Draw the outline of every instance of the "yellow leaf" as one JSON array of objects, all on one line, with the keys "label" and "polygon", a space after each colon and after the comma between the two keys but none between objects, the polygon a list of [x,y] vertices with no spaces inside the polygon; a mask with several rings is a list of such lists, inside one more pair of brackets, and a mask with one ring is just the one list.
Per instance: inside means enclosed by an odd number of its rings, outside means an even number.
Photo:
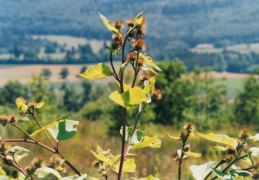
[{"label": "yellow leaf", "polygon": [[[126,159],[124,162],[122,173],[130,172],[134,173],[136,170],[136,168],[135,159],[131,158],[132,159]],[[118,174],[120,162],[116,163],[118,164],[115,164],[114,168],[115,172],[117,172]]]},{"label": "yellow leaf", "polygon": [[[123,84],[123,88],[125,93],[129,88],[130,90],[131,86],[124,83]],[[117,81],[116,81],[119,87],[120,87],[120,83]]]},{"label": "yellow leaf", "polygon": [[17,98],[15,102],[17,106],[18,109],[25,112],[28,110],[28,107],[25,103],[28,101],[22,97],[18,97],[20,98]]},{"label": "yellow leaf", "polygon": [[84,73],[80,74],[79,75],[87,79],[92,79],[99,78],[108,77],[112,75],[113,74],[108,66],[102,63],[98,63],[96,66],[88,68]]},{"label": "yellow leaf", "polygon": [[216,135],[212,133],[210,133],[206,135],[200,133],[196,133],[200,136],[206,139],[211,141],[220,143],[225,144],[230,146],[234,149],[236,149],[237,143],[236,139],[232,138],[227,137],[229,136],[223,135]]},{"label": "yellow leaf", "polygon": [[154,77],[151,77],[149,80],[149,85],[143,89],[147,94],[152,94],[154,87],[155,81]]},{"label": "yellow leaf", "polygon": [[145,136],[142,142],[136,144],[131,147],[130,150],[131,150],[147,147],[156,148],[160,148],[161,146],[161,140],[156,137],[150,138],[152,137]]},{"label": "yellow leaf", "polygon": [[43,107],[44,103],[45,102],[42,102],[38,103],[35,107],[35,109],[39,109],[39,108]]},{"label": "yellow leaf", "polygon": [[169,136],[171,135],[167,134],[168,137],[174,140],[181,140],[181,138],[179,137],[173,136]]},{"label": "yellow leaf", "polygon": [[143,10],[136,16],[135,20],[135,24],[138,25],[142,23],[143,19],[143,14],[145,10]]},{"label": "yellow leaf", "polygon": [[188,152],[184,152],[185,155],[197,158],[201,156],[201,154],[200,153]]},{"label": "yellow leaf", "polygon": [[31,134],[32,137],[36,137],[41,131],[42,133],[42,131],[54,126],[59,123],[65,121],[61,119],[62,120],[55,121],[52,123],[46,126],[41,129],[37,130]]},{"label": "yellow leaf", "polygon": [[213,146],[213,148],[219,151],[227,151],[227,148],[220,146]]},{"label": "yellow leaf", "polygon": [[147,102],[146,96],[145,92],[141,89],[137,87],[133,88],[129,88],[125,93],[120,93],[117,91],[114,92],[109,95],[109,98],[112,100],[116,103],[124,107],[128,110],[135,107],[137,105],[143,102]]},{"label": "yellow leaf", "polygon": [[140,53],[139,56],[140,57],[144,59],[144,63],[153,67],[160,71],[162,71],[153,61],[151,57],[150,57],[145,54]]},{"label": "yellow leaf", "polygon": [[118,29],[117,29],[113,26],[111,25],[109,21],[104,17],[106,16],[103,16],[100,12],[99,14],[104,24],[107,28],[108,30],[119,35],[120,37],[121,35]]},{"label": "yellow leaf", "polygon": [[100,160],[106,163],[110,166],[112,166],[114,162],[112,161],[110,160],[112,159],[108,159],[103,153],[99,152],[94,152],[91,150],[90,150],[93,155],[99,160]]}]

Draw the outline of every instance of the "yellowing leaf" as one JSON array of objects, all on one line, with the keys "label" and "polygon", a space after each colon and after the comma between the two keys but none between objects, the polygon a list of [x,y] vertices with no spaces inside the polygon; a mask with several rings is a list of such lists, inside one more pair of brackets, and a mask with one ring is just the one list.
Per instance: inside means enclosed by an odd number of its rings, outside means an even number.
[{"label": "yellowing leaf", "polygon": [[213,148],[219,151],[227,151],[228,149],[224,147],[220,146],[213,146]]},{"label": "yellowing leaf", "polygon": [[80,74],[79,75],[87,79],[92,79],[99,78],[108,77],[112,75],[113,74],[108,66],[102,63],[98,63],[96,66],[88,68],[84,73]]},{"label": "yellowing leaf", "polygon": [[41,129],[37,130],[31,134],[32,137],[36,137],[41,131],[42,133],[42,131],[54,126],[59,123],[65,121],[61,119],[62,120],[55,121],[52,123],[46,126]]},{"label": "yellowing leaf", "polygon": [[197,158],[201,156],[201,154],[200,153],[188,152],[184,152],[185,155]]},{"label": "yellowing leaf", "polygon": [[[136,168],[135,159],[131,158],[133,159],[126,159],[124,162],[122,173],[130,172],[134,173],[136,170]],[[115,172],[117,172],[118,174],[120,162],[116,163],[118,164],[115,164],[114,168]]]},{"label": "yellowing leaf", "polygon": [[103,16],[100,12],[99,14],[104,24],[107,28],[108,30],[119,35],[120,37],[121,35],[118,29],[117,29],[113,26],[111,25],[109,21],[104,17],[106,16]]},{"label": "yellowing leaf", "polygon": [[108,159],[103,153],[99,152],[94,152],[91,150],[90,150],[93,155],[98,159],[106,163],[110,166],[112,166],[114,162],[112,161],[110,160],[112,159]]},{"label": "yellowing leaf", "polygon": [[17,106],[18,109],[25,112],[28,110],[28,107],[25,103],[28,101],[22,97],[18,97],[20,98],[17,98],[15,102]]},{"label": "yellowing leaf", "polygon": [[143,19],[143,14],[145,10],[143,10],[136,16],[135,20],[135,24],[138,25],[142,23]]},{"label": "yellowing leaf", "polygon": [[161,140],[156,137],[150,138],[152,137],[145,136],[142,142],[136,144],[131,147],[130,150],[131,150],[147,147],[156,148],[160,148],[161,146]]},{"label": "yellowing leaf", "polygon": [[[124,92],[125,92],[131,88],[131,86],[124,83],[123,82],[123,86]],[[120,83],[117,81],[116,81],[119,87],[120,87]]]},{"label": "yellowing leaf", "polygon": [[159,71],[162,71],[153,61],[151,57],[150,57],[145,54],[140,53],[139,56],[140,57],[144,59],[144,64],[146,64],[155,68]]},{"label": "yellowing leaf", "polygon": [[179,137],[173,136],[169,136],[171,135],[167,134],[168,137],[174,140],[181,140],[181,138]]},{"label": "yellowing leaf", "polygon": [[220,143],[225,144],[230,146],[234,149],[236,149],[237,143],[236,139],[228,137],[229,136],[223,135],[216,135],[212,133],[210,133],[206,135],[200,133],[196,133],[200,136],[206,139],[211,141]]},{"label": "yellowing leaf", "polygon": [[154,77],[151,77],[149,80],[149,85],[143,89],[147,94],[152,94],[154,87],[155,81]]},{"label": "yellowing leaf", "polygon": [[146,95],[146,93],[141,89],[137,87],[133,88],[129,88],[125,93],[120,93],[117,91],[114,92],[109,95],[110,96],[108,97],[116,103],[124,107],[128,110],[135,107],[137,105],[143,102],[147,102]]},{"label": "yellowing leaf", "polygon": [[43,107],[44,103],[45,102],[42,102],[38,103],[35,107],[35,109],[39,109],[39,108]]}]

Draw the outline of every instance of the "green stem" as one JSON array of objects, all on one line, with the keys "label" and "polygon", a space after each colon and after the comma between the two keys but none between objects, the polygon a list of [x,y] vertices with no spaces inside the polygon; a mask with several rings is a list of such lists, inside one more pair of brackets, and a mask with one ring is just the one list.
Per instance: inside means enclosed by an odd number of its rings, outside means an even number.
[{"label": "green stem", "polygon": [[[224,173],[235,163],[240,160],[248,156],[248,154],[246,154],[241,156],[240,156],[231,161],[221,172]],[[213,180],[217,179],[217,176],[214,176],[214,177],[210,179]]]},{"label": "green stem", "polygon": [[182,141],[183,143],[181,152],[181,156],[179,160],[178,175],[178,180],[181,180],[181,168],[182,162],[184,155],[184,150],[185,144],[189,136],[189,132],[188,131],[186,138],[185,137]]}]

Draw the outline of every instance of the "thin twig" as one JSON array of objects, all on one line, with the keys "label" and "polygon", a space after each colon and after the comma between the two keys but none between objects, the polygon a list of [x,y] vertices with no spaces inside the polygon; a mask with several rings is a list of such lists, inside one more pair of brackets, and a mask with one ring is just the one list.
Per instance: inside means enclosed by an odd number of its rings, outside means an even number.
[{"label": "thin twig", "polygon": [[35,141],[38,141],[34,138],[23,129],[21,127],[14,123],[12,123],[12,125],[21,131],[30,138]]},{"label": "thin twig", "polygon": [[43,128],[42,126],[35,115],[34,111],[32,112],[28,111],[29,113],[30,114],[31,114],[34,119],[37,123],[38,125],[42,130],[48,139],[51,144],[56,151],[56,147],[46,132]]},{"label": "thin twig", "polygon": [[[218,168],[218,167],[226,162],[224,159],[224,157],[214,168],[214,169]],[[214,171],[210,171],[206,177],[205,176],[204,180],[208,180],[207,179],[213,172]]]},{"label": "thin twig", "polygon": [[178,176],[178,180],[181,180],[181,168],[182,162],[184,155],[184,150],[185,144],[189,136],[190,133],[191,132],[187,131],[188,132],[186,137],[182,140],[183,144],[182,146],[181,155],[179,161]]},{"label": "thin twig", "polygon": [[142,109],[141,107],[141,103],[139,106],[139,110],[136,121],[134,127],[132,134],[130,138],[126,147],[126,149],[124,154],[125,158],[127,154],[128,153],[130,144],[133,138],[133,136],[136,130],[140,116],[143,111],[147,105],[146,103],[143,107]]},{"label": "thin twig", "polygon": [[112,52],[110,52],[110,63],[114,74],[114,78],[119,82],[120,81],[116,71],[113,64],[112,56]]},{"label": "thin twig", "polygon": [[[221,172],[223,173],[227,171],[232,165],[241,159],[242,159],[248,156],[248,154],[246,154],[241,156],[240,156],[231,161]],[[211,180],[215,180],[217,177],[217,175],[212,178],[211,179]]]}]

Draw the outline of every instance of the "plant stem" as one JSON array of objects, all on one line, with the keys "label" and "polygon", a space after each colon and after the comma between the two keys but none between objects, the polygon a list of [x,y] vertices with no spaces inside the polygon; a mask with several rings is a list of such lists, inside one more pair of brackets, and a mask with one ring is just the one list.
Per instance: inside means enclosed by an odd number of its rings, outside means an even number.
[{"label": "plant stem", "polygon": [[[241,159],[242,159],[248,156],[248,154],[246,154],[241,156],[240,156],[231,161],[221,172],[223,173],[227,171],[232,165]],[[212,178],[211,179],[211,180],[215,180],[217,177],[217,175]]]},{"label": "plant stem", "polygon": [[116,71],[113,64],[112,56],[112,52],[110,52],[110,63],[114,74],[114,78],[119,82],[120,81]]},{"label": "plant stem", "polygon": [[124,157],[125,145],[126,129],[126,125],[127,111],[124,107],[123,110],[123,129],[122,142],[121,153],[120,168],[119,166],[118,180],[121,180],[122,178],[122,173],[124,161]]},{"label": "plant stem", "polygon": [[178,180],[181,180],[181,168],[182,162],[184,155],[184,150],[185,144],[188,138],[190,133],[189,132],[188,130],[187,136],[182,140],[183,143],[181,152],[181,156],[179,160],[178,176]]},{"label": "plant stem", "polygon": [[40,128],[41,128],[48,139],[51,144],[56,151],[56,148],[52,141],[46,132],[43,128],[42,126],[35,115],[35,113],[30,111],[29,112],[28,110],[29,114],[31,114],[34,119],[37,123]]},{"label": "plant stem", "polygon": [[12,125],[21,131],[30,138],[34,141],[36,142],[38,140],[35,139],[23,129],[21,127],[14,123],[12,123]]},{"label": "plant stem", "polygon": [[134,127],[132,134],[130,138],[126,147],[126,149],[124,154],[125,158],[127,154],[128,153],[130,144],[132,140],[134,134],[136,130],[139,119],[141,114],[147,105],[146,103],[143,107],[142,109],[141,107],[141,103],[139,106],[139,110],[136,121]]},{"label": "plant stem", "polygon": [[[224,157],[214,168],[214,169],[218,168],[218,167],[226,162],[224,159]],[[211,175],[213,171],[210,171],[208,175],[203,179],[206,180],[207,180],[210,175]]]}]

